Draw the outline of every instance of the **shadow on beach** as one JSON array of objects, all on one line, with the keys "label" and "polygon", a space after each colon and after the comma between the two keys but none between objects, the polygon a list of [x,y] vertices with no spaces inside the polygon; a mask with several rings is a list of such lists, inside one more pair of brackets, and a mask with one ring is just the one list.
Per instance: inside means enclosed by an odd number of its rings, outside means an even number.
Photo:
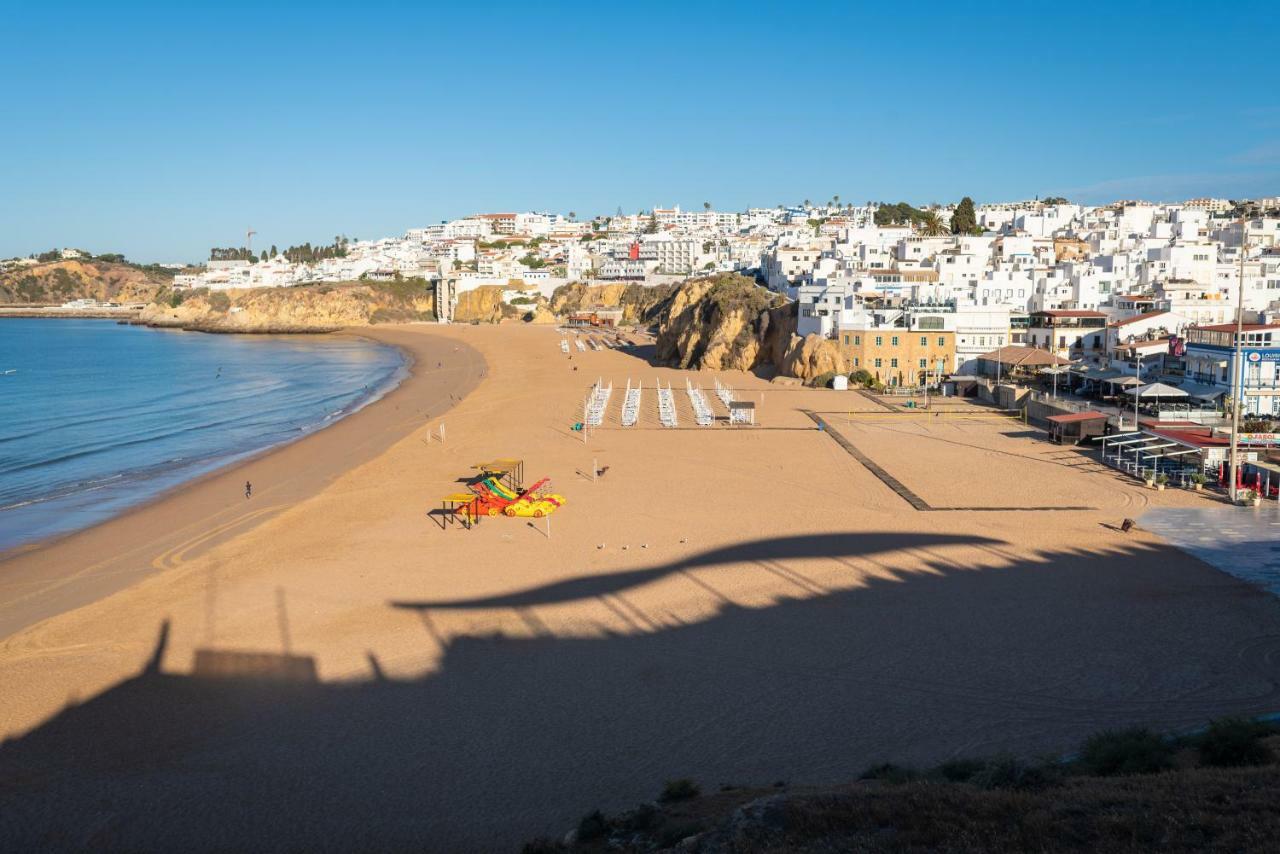
[{"label": "shadow on beach", "polygon": [[[371,655],[371,680],[340,683],[315,682],[306,654],[236,653],[226,660],[206,649],[199,674],[163,671],[167,624],[139,673],[0,746],[0,848],[7,850],[513,850],[533,835],[561,834],[594,806],[614,811],[654,797],[665,779],[690,775],[704,784],[850,780],[873,761],[933,762],[961,754],[1061,750],[1100,728],[1132,724],[1175,729],[1221,714],[1271,711],[1279,705],[1280,609],[1274,600],[1159,547],[1049,553],[988,570],[958,566],[946,556],[952,546],[1004,554],[1001,541],[967,535],[874,533],[770,539],[699,553],[675,562],[466,601],[398,601],[389,605],[422,615],[424,653],[435,645],[429,615],[436,610],[515,609],[535,631],[533,637],[465,636],[447,641],[437,671],[412,681],[387,678]],[[628,591],[680,573],[720,599],[716,614],[699,622],[664,625],[627,600]],[[629,618],[633,631],[568,637],[552,635],[536,617],[538,607],[595,599]],[[751,609],[733,604],[697,571],[724,565],[790,579],[798,597]],[[811,557],[878,565],[885,574],[833,591],[782,563]],[[920,571],[895,571],[893,553],[906,550],[927,561]]]}]

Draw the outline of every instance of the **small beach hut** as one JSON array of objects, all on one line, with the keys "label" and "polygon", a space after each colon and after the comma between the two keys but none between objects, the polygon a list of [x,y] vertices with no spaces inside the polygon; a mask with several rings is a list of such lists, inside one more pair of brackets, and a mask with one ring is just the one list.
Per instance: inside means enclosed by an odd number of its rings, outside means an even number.
[{"label": "small beach hut", "polygon": [[1107,423],[1109,416],[1100,412],[1089,410],[1089,411],[1050,416],[1046,420],[1049,425],[1051,441],[1059,444],[1066,443],[1077,444],[1091,437],[1105,435]]}]

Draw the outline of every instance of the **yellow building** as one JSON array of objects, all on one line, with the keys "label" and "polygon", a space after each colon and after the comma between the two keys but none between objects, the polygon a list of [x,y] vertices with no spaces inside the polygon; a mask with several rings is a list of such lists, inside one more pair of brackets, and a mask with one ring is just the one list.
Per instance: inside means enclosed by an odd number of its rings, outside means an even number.
[{"label": "yellow building", "polygon": [[[915,329],[892,327],[876,327],[862,330],[848,329],[840,331],[840,345],[854,371],[865,370],[883,384],[891,386],[915,386],[939,379],[951,373],[955,362],[955,332],[945,330]],[[927,325],[929,318],[921,318]]]}]

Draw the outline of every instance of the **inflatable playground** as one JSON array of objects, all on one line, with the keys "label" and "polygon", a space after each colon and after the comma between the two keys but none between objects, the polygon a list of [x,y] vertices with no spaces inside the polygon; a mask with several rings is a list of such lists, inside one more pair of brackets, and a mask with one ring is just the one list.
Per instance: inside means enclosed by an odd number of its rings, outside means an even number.
[{"label": "inflatable playground", "polygon": [[451,494],[442,498],[442,512],[446,521],[457,521],[468,529],[483,517],[523,517],[542,518],[553,513],[566,503],[564,496],[550,491],[551,481],[546,476],[525,489],[523,461],[518,459],[501,459],[477,464],[470,467],[477,472],[467,483],[467,491]]}]

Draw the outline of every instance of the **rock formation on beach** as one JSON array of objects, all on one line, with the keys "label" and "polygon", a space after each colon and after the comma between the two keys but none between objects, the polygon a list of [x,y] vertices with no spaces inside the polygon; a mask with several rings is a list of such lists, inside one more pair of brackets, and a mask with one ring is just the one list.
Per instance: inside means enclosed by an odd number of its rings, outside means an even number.
[{"label": "rock formation on beach", "polygon": [[189,291],[165,291],[140,314],[139,322],[156,327],[180,328],[211,332],[264,333],[327,332],[347,327],[397,322],[430,321],[435,319],[434,292],[421,281],[327,284],[282,288],[267,288],[215,291],[200,289]]},{"label": "rock formation on beach", "polygon": [[824,373],[847,371],[845,360],[835,341],[812,335],[802,338],[796,335],[796,305],[763,288],[751,279],[735,273],[688,280],[675,288],[659,313],[656,358],[682,368],[747,371],[772,366],[781,374],[807,380]]},{"label": "rock formation on beach", "polygon": [[550,302],[550,310],[557,315],[565,315],[594,308],[623,309],[622,323],[627,324],[643,323],[652,320],[677,287],[672,284],[649,286],[634,283],[611,283],[588,285],[577,281],[555,289]]}]

